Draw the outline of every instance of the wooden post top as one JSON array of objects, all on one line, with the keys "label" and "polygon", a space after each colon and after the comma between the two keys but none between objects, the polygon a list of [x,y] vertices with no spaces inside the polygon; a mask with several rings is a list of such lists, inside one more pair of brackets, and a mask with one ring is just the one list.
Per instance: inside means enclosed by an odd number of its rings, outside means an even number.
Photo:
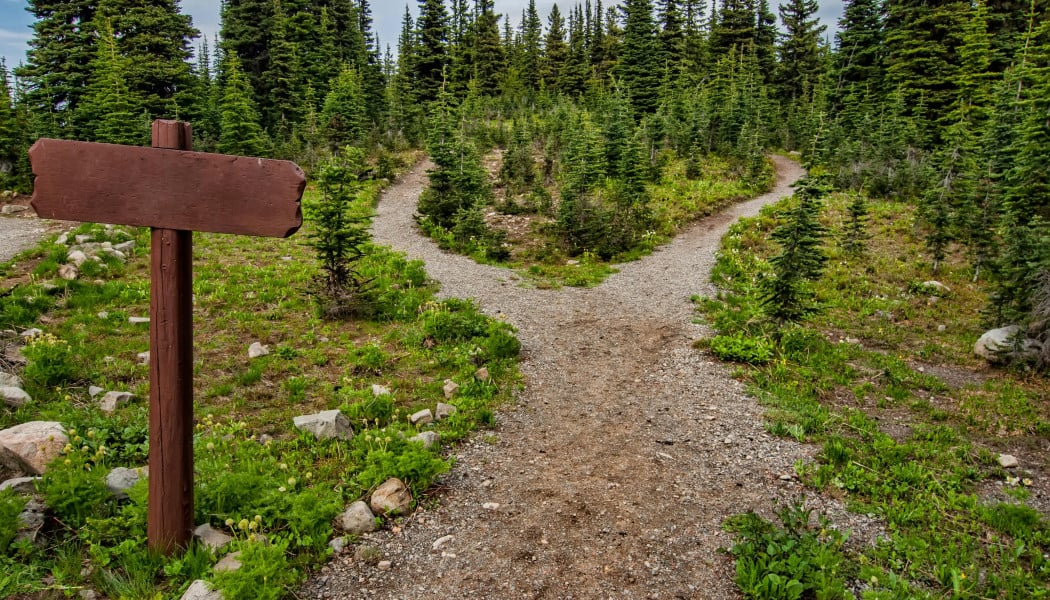
[{"label": "wooden post top", "polygon": [[294,162],[188,151],[41,138],[28,150],[36,182],[31,203],[40,217],[66,220],[272,237],[289,237],[302,225],[301,198],[307,182],[303,172]]}]

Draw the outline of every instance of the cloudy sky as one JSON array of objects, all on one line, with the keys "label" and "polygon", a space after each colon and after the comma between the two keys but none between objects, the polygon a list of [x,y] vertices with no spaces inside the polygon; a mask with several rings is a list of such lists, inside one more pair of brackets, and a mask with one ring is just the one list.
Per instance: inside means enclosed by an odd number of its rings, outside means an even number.
[{"label": "cloudy sky", "polygon": [[[0,0],[0,55],[6,59],[8,67],[12,68],[24,60],[27,44],[31,36],[32,17],[26,10],[28,3],[24,0]],[[396,1],[373,0],[371,4],[377,33],[384,48],[388,45],[395,50],[405,3]],[[182,0],[181,5],[183,11],[192,15],[195,26],[211,39],[218,30],[219,19],[218,12],[220,3],[215,0]],[[497,12],[509,15],[513,23],[517,23],[524,7],[528,5],[528,0],[494,0]],[[821,8],[820,15],[829,28],[833,27],[841,13],[842,0],[820,0]],[[537,9],[544,19],[555,2],[551,0],[537,0]],[[559,6],[563,9],[583,0],[562,0]],[[414,0],[409,3],[414,16],[417,12],[418,2]]]}]

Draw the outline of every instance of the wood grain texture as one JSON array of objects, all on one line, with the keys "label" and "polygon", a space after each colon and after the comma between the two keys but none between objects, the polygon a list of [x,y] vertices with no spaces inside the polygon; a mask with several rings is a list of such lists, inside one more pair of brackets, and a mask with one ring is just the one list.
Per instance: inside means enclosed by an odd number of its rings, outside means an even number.
[{"label": "wood grain texture", "polygon": [[[156,552],[169,554],[188,547],[194,527],[193,449],[193,337],[192,314],[192,231],[154,228],[151,233],[150,401],[149,424],[150,440],[149,461],[150,469],[147,517],[147,538],[149,547]],[[155,121],[153,125],[153,146],[168,145],[189,150],[192,142],[190,124],[171,121]]]},{"label": "wood grain texture", "polygon": [[[30,149],[29,153],[35,178],[32,205],[40,217],[66,220],[272,237],[288,237],[297,231],[302,223],[300,200],[306,184],[305,174],[293,162],[158,148],[152,148],[41,138]],[[172,139],[162,140],[167,145],[174,145],[184,133],[168,132]]]}]

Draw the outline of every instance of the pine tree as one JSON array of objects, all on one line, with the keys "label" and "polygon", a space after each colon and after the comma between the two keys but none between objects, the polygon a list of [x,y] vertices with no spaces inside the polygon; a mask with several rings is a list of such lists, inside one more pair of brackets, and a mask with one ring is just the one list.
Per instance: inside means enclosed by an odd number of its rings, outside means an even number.
[{"label": "pine tree", "polygon": [[821,76],[822,65],[820,48],[821,36],[827,27],[820,24],[817,15],[818,6],[816,0],[790,0],[785,4],[781,4],[779,10],[785,31],[779,47],[780,60],[778,81],[780,88],[781,97],[793,101],[806,97]]},{"label": "pine tree", "polygon": [[589,63],[586,42],[587,37],[583,14],[578,4],[571,14],[569,22],[569,31],[568,54],[565,66],[562,71],[558,87],[566,94],[578,96],[584,92],[589,75]]},{"label": "pine tree", "polygon": [[233,51],[228,51],[220,66],[223,83],[220,107],[221,115],[221,133],[217,147],[219,151],[226,154],[256,156],[267,156],[270,145],[260,124],[258,113],[252,98],[252,91],[247,78],[241,69],[239,57]]},{"label": "pine tree", "polygon": [[0,189],[7,190],[15,187],[18,153],[24,136],[19,126],[12,100],[12,90],[10,85],[8,72],[5,61],[0,57]]},{"label": "pine tree", "polygon": [[116,40],[110,21],[107,17],[98,28],[97,54],[92,64],[91,82],[88,93],[78,111],[77,119],[83,124],[81,128],[86,137],[95,141],[118,144],[141,145],[148,141],[150,119],[143,114],[144,108],[141,103],[134,101],[125,82],[124,74],[128,71],[128,60],[119,54]]},{"label": "pine tree", "polygon": [[386,91],[387,81],[384,72],[378,40],[374,32],[370,6],[368,0],[358,0],[357,11],[358,25],[364,44],[364,53],[356,63],[361,74],[367,115],[370,123],[379,123],[388,109],[386,98]]},{"label": "pine tree", "polygon": [[498,95],[500,79],[506,69],[505,53],[500,41],[498,25],[499,15],[494,13],[492,0],[478,0],[478,14],[474,24],[474,69],[473,76],[477,83],[479,92],[484,95],[493,96]]},{"label": "pine tree", "polygon": [[658,11],[660,26],[658,37],[661,51],[660,62],[666,72],[676,73],[680,72],[680,64],[684,57],[685,32],[683,26],[683,19],[678,4],[678,0],[658,0]]},{"label": "pine tree", "polygon": [[754,38],[754,52],[760,69],[764,76],[765,83],[772,83],[776,78],[778,74],[777,52],[776,43],[778,37],[777,18],[772,12],[769,6],[768,0],[759,0],[756,9],[756,24]]},{"label": "pine tree", "polygon": [[355,68],[347,65],[333,83],[325,99],[322,114],[323,128],[333,148],[337,148],[346,145],[359,145],[363,143],[367,128],[367,112],[361,77]]},{"label": "pine tree", "polygon": [[178,118],[182,112],[177,100],[179,91],[191,87],[192,78],[189,61],[192,55],[191,41],[200,35],[188,15],[180,14],[178,0],[102,0],[99,4],[99,14],[111,20],[119,51],[127,61],[127,69],[124,76],[132,96],[140,100],[150,118]]},{"label": "pine tree", "polygon": [[962,99],[956,113],[958,121],[945,131],[943,147],[934,155],[933,163],[936,185],[929,188],[924,195],[921,207],[921,213],[928,224],[927,245],[933,257],[933,272],[937,272],[946,255],[948,243],[964,235],[965,227],[971,220],[966,216],[977,192],[977,181],[979,168],[978,155],[978,141],[970,118],[971,110],[969,103]]},{"label": "pine tree", "polygon": [[419,199],[419,214],[446,230],[452,230],[465,214],[490,201],[492,193],[487,181],[487,177],[475,148],[456,128],[456,118],[451,109],[448,92],[442,94],[435,106],[427,142],[428,151],[436,167],[428,171],[430,183]]},{"label": "pine tree", "polygon": [[94,20],[98,2],[85,0],[71,1],[47,0],[28,0],[28,10],[36,19],[33,28],[33,36],[29,43],[28,62],[15,69],[17,77],[26,82],[24,104],[34,116],[39,130],[36,134],[54,137],[74,137],[78,136],[73,119],[81,100],[86,93],[94,46]]},{"label": "pine tree", "polygon": [[656,110],[660,85],[659,50],[650,0],[626,0],[624,7],[626,18],[623,43],[616,72],[629,97],[636,112],[640,116],[650,114]]},{"label": "pine tree", "polygon": [[361,312],[366,308],[368,281],[358,270],[358,264],[370,251],[369,214],[354,208],[354,200],[361,188],[358,174],[364,167],[365,152],[358,148],[346,147],[326,161],[319,169],[317,179],[321,198],[311,216],[314,223],[308,243],[315,250],[322,270],[311,289],[319,305],[322,315],[327,318],[344,318]]},{"label": "pine tree", "polygon": [[823,198],[830,190],[826,177],[809,175],[796,183],[795,204],[788,212],[783,223],[772,232],[771,238],[781,246],[781,253],[769,259],[774,273],[763,281],[764,292],[763,305],[768,315],[781,327],[788,323],[795,323],[816,310],[809,283],[821,277],[827,257],[821,248],[826,229],[819,221]]},{"label": "pine tree", "polygon": [[265,102],[261,103],[262,123],[278,141],[287,139],[294,124],[299,121],[300,98],[302,91],[302,85],[298,47],[290,38],[290,23],[279,0],[273,0],[273,22],[269,44],[269,56],[268,67],[263,79],[266,83]]},{"label": "pine tree", "polygon": [[541,71],[541,53],[542,23],[536,9],[535,0],[529,0],[529,4],[522,21],[522,46],[520,70],[523,84],[527,90],[537,90],[539,87]]},{"label": "pine tree", "polygon": [[558,7],[555,2],[548,17],[548,31],[545,39],[543,61],[542,78],[543,84],[549,91],[561,91],[559,86],[563,78],[562,73],[568,61],[569,50],[566,40],[565,22]]},{"label": "pine tree", "polygon": [[265,81],[265,74],[268,68],[268,59],[274,7],[273,0],[224,0],[221,5],[221,22],[220,35],[225,52],[235,53],[240,59],[240,68],[249,82],[252,91],[251,100],[256,101],[266,88]]},{"label": "pine tree", "polygon": [[413,64],[417,89],[417,99],[421,102],[427,103],[437,99],[444,81],[445,69],[449,64],[449,18],[443,0],[420,0],[420,15],[416,23],[417,27],[415,53]]},{"label": "pine tree", "polygon": [[866,241],[869,237],[867,230],[868,207],[864,195],[860,193],[852,193],[850,202],[847,207],[847,215],[848,219],[844,229],[841,244],[843,251],[850,256],[857,257],[864,254],[866,247]]},{"label": "pine tree", "polygon": [[919,117],[932,141],[939,141],[940,129],[946,125],[945,118],[952,109],[958,90],[959,61],[958,50],[962,45],[969,3],[958,0],[930,4],[922,0],[887,0],[887,13],[885,41],[887,85],[899,90],[907,106],[912,107],[912,114]]},{"label": "pine tree", "polygon": [[718,57],[728,55],[734,47],[738,51],[751,46],[755,43],[756,31],[756,10],[752,0],[722,0],[721,6],[716,14],[712,15],[713,26],[710,35],[709,45],[711,55]]},{"label": "pine tree", "polygon": [[1027,45],[1030,49],[1020,62],[1019,81],[1027,83],[1027,87],[1019,87],[1020,118],[1016,123],[1010,150],[1010,167],[1005,169],[1002,180],[1002,220],[1000,228],[1002,247],[995,263],[996,276],[992,297],[992,307],[1001,322],[1022,322],[1028,318],[1033,306],[1033,293],[1037,288],[1037,281],[1043,271],[1050,269],[1050,185],[1050,175],[1046,167],[1046,157],[1050,155],[1050,20],[1042,20],[1028,36]]},{"label": "pine tree", "polygon": [[833,63],[836,84],[833,96],[837,105],[845,104],[844,98],[850,97],[856,103],[865,90],[881,90],[884,75],[883,66],[883,30],[880,0],[846,0],[843,17],[839,21],[839,31],[835,33],[836,47]]}]

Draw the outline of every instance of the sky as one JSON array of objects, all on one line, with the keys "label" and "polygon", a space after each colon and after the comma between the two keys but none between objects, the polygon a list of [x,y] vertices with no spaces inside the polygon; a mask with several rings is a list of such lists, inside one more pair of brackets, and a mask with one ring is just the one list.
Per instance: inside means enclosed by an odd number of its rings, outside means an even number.
[{"label": "sky", "polygon": [[[32,16],[25,10],[28,4],[25,0],[0,0],[0,56],[4,56],[9,70],[25,60],[25,54],[31,35]],[[395,52],[406,3],[402,1],[373,0],[371,3],[375,29],[384,50],[388,45]],[[180,4],[183,12],[191,15],[195,26],[211,40],[219,29],[219,2],[215,0],[183,0]],[[842,0],[820,0],[821,9],[818,14],[831,31],[841,14]],[[515,24],[519,21],[522,10],[528,5],[528,0],[495,0],[496,11],[508,15]],[[546,24],[546,16],[555,2],[551,0],[538,0],[536,4],[538,11]],[[559,7],[563,9],[583,0],[562,0]],[[418,1],[412,0],[409,4],[414,16],[418,11]],[[777,5],[776,0],[769,3]]]}]

